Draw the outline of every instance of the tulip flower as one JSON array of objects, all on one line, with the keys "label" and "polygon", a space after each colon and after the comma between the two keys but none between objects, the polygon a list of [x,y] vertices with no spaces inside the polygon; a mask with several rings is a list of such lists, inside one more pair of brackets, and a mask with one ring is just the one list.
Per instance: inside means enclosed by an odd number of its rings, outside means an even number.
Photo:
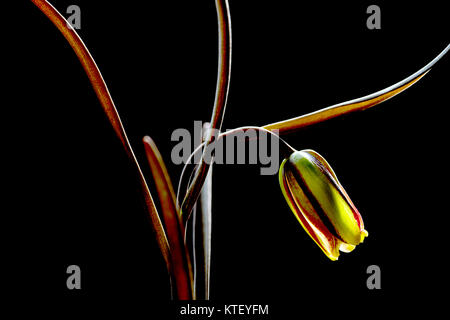
[{"label": "tulip flower", "polygon": [[358,211],[339,182],[333,170],[322,156],[311,150],[296,151],[283,161],[280,167],[279,176],[280,186],[287,201],[295,216],[308,234],[331,260],[337,260],[339,256],[339,251],[348,252],[352,251],[368,234],[364,227],[362,219]]}]

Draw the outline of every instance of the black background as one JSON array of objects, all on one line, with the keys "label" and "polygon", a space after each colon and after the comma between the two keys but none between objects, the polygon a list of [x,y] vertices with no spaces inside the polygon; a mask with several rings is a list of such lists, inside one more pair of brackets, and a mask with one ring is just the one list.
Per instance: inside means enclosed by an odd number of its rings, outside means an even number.
[{"label": "black background", "polygon": [[[274,319],[283,311],[292,314],[307,308],[346,314],[348,306],[364,305],[372,312],[389,303],[399,310],[429,307],[427,297],[439,304],[437,289],[446,287],[447,215],[447,126],[449,59],[446,55],[427,76],[403,93],[373,109],[335,119],[284,137],[296,149],[312,148],[323,155],[333,168],[362,215],[370,237],[351,254],[342,254],[338,262],[329,261],[298,224],[284,200],[276,176],[260,176],[258,166],[220,165],[214,167],[213,212],[213,242],[211,298],[213,303],[268,303]],[[4,227],[8,233],[4,263],[9,271],[4,276],[12,282],[10,296],[37,302],[49,310],[56,304],[66,303],[73,310],[91,306],[103,312],[129,306],[128,301],[152,314],[155,307],[165,310],[167,319],[174,315],[174,306],[163,307],[170,298],[168,278],[125,153],[108,122],[84,72],[73,51],[52,23],[30,2],[24,4],[16,19],[7,48],[12,57],[6,61],[7,103],[4,107],[4,201],[3,215],[14,219]],[[233,56],[230,92],[223,128],[228,129],[246,125],[264,125],[378,91],[409,76],[433,59],[448,43],[448,17],[443,7],[433,3],[347,1],[343,3],[252,1],[230,1],[233,32]],[[68,4],[81,6],[81,36],[96,61],[108,85],[140,163],[148,176],[141,138],[149,134],[159,146],[176,186],[182,168],[170,162],[171,132],[179,127],[193,131],[194,120],[209,121],[216,83],[217,53],[216,15],[213,1],[162,1],[129,2],[73,1],[51,1],[64,16]],[[82,291],[66,290],[66,268],[73,263],[82,269]],[[382,30],[366,29],[366,7],[372,3],[381,6]],[[366,289],[366,268],[373,263],[381,268],[381,290]]]}]

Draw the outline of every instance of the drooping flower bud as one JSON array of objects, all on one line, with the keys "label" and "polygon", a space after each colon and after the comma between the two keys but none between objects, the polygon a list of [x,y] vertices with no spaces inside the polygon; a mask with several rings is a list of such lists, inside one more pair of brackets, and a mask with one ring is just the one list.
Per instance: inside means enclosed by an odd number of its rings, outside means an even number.
[{"label": "drooping flower bud", "polygon": [[368,234],[364,227],[362,219],[358,211],[339,182],[334,172],[324,158],[314,151],[309,150],[296,151],[283,161],[280,167],[279,176],[280,185],[287,202],[298,220],[305,230],[331,260],[337,260],[339,256],[339,251],[348,252],[352,251]]}]

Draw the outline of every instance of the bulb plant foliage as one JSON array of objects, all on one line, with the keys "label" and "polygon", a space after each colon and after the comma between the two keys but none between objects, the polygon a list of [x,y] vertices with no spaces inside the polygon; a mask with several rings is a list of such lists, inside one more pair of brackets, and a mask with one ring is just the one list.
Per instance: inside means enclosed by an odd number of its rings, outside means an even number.
[{"label": "bulb plant foliage", "polygon": [[[145,151],[160,205],[159,211],[156,206],[147,184],[149,177],[144,177],[106,84],[93,58],[77,33],[57,10],[47,0],[31,0],[54,24],[63,35],[74,50],[88,77],[102,107],[123,147],[135,169],[136,182],[140,185],[152,226],[169,274],[173,298],[182,300],[193,299],[209,299],[210,285],[209,287],[211,252],[211,222],[212,210],[211,195],[212,171],[211,164],[204,161],[204,152],[200,163],[190,173],[186,166],[180,179],[180,184],[184,175],[192,175],[185,192],[176,194],[161,155],[152,139],[148,136],[143,138]],[[339,251],[350,252],[368,236],[360,214],[339,181],[331,167],[323,157],[313,150],[295,151],[280,138],[287,150],[286,157],[280,166],[279,181],[282,193],[295,216],[303,228],[329,259],[338,260]],[[370,95],[341,103],[308,114],[255,128],[273,134],[272,129],[281,135],[352,112],[365,110],[382,102],[407,89],[428,73],[433,65],[450,50],[449,44],[439,55],[421,69],[402,81]],[[228,0],[215,0],[218,25],[219,46],[218,55],[218,76],[215,99],[210,122],[204,133],[202,150],[206,150],[213,141],[212,129],[220,131],[226,105],[231,73],[231,24]],[[196,242],[188,241],[190,236],[195,236]],[[227,135],[228,131],[219,135],[219,139]]]}]

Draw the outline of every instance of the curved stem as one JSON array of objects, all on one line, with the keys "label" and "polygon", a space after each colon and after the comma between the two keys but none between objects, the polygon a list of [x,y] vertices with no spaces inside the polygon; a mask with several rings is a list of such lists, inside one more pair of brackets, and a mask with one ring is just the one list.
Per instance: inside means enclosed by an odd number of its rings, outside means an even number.
[{"label": "curved stem", "polygon": [[391,86],[372,94],[328,107],[311,113],[294,118],[263,126],[265,129],[278,129],[280,134],[284,134],[318,123],[352,112],[365,110],[391,98],[407,89],[419,80],[430,71],[431,67],[445,55],[450,49],[450,45],[448,45],[441,53],[425,66],[407,78]]},{"label": "curved stem", "polygon": [[[210,124],[210,128],[220,130],[222,125],[228,95],[231,69],[231,24],[228,0],[215,0],[218,23],[219,49],[218,66],[218,73],[215,100]],[[209,167],[204,161],[205,153],[203,153],[200,164],[195,173],[195,175],[181,206],[181,213],[186,216],[190,214],[194,205],[198,198],[204,182],[206,178]],[[212,142],[213,136],[212,134],[213,130],[211,130],[205,140],[207,146]]]},{"label": "curved stem", "polygon": [[[276,134],[273,132],[264,128],[253,126],[242,127],[233,129],[220,134],[217,139],[217,142],[227,136],[234,134],[239,131],[251,129],[268,133],[278,138],[283,144],[284,148],[280,150],[280,153],[283,158],[288,156],[296,150],[289,145],[289,144]],[[180,178],[177,190],[177,199],[181,199],[180,198],[181,187],[183,183],[183,179],[188,165],[192,160],[197,153],[198,153],[205,147],[203,154],[206,154],[208,146],[205,141],[197,147],[187,160],[185,165],[183,168]],[[185,226],[190,217],[190,214],[184,214],[182,211],[182,220]],[[205,164],[207,170],[211,164],[204,161],[204,158],[201,164]],[[191,188],[189,188],[187,193],[195,191]],[[186,197],[190,196],[186,193]]]},{"label": "curved stem", "polygon": [[120,118],[100,71],[85,45],[77,33],[65,19],[51,4],[44,0],[31,0],[52,22],[64,36],[75,52],[87,75],[99,100],[101,105],[123,146],[135,169],[137,179],[141,186],[147,210],[150,216],[153,228],[155,230],[157,241],[169,271],[171,270],[171,264],[169,256],[169,245],[156,208],[146,182],[126,134]]}]

